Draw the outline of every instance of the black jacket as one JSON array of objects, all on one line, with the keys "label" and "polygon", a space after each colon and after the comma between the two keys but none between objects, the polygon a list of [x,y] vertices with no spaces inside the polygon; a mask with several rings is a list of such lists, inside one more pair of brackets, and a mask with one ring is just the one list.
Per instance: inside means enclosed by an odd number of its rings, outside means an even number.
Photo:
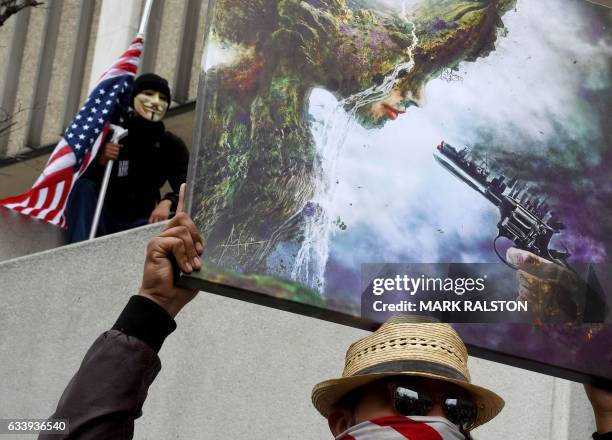
[{"label": "black jacket", "polygon": [[174,319],[163,309],[152,301],[141,296],[133,296],[110,331],[104,333],[97,339],[86,354],[78,371],[69,383],[60,399],[56,410],[49,420],[60,419],[67,419],[69,432],[60,435],[41,432],[38,440],[57,440],[68,439],[91,440],[104,439],[125,440],[134,438],[134,420],[141,416],[143,406],[149,387],[159,372],[161,365],[157,352],[161,347],[165,339],[177,327]]},{"label": "black jacket", "polygon": [[[186,181],[189,153],[183,141],[177,136],[166,130],[163,122],[151,122],[137,116],[132,116],[127,121],[128,136],[120,142],[123,146],[118,157],[114,164],[105,200],[105,208],[112,218],[125,221],[130,221],[148,217],[159,201],[165,199],[173,202],[172,211],[176,209],[180,185]],[[100,184],[104,174],[104,167],[100,165],[97,157],[83,176]],[[167,180],[173,190],[161,198],[160,190]],[[103,148],[99,148],[102,155]]]}]

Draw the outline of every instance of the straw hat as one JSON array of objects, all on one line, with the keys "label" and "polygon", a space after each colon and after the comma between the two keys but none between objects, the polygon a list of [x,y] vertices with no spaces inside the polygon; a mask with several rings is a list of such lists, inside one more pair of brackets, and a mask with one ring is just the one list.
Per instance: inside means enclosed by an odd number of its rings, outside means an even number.
[{"label": "straw hat", "polygon": [[397,376],[423,377],[456,384],[470,393],[476,404],[478,412],[474,427],[481,425],[492,419],[500,412],[504,405],[503,399],[493,392],[472,384],[467,365],[468,354],[465,345],[453,328],[447,324],[414,322],[414,317],[393,317],[385,323],[376,331],[352,344],[346,354],[344,371],[341,378],[328,380],[317,384],[312,390],[312,403],[326,419],[337,402],[349,392],[367,384],[386,377]]}]

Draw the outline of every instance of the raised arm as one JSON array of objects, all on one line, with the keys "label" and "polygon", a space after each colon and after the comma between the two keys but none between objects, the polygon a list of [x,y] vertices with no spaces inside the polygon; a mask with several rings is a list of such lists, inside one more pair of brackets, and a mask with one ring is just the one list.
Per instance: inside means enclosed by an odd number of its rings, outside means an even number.
[{"label": "raised arm", "polygon": [[203,240],[190,218],[185,213],[179,213],[160,234],[149,241],[145,260],[142,284],[138,295],[132,296],[114,326],[97,339],[86,354],[78,370],[64,391],[52,419],[67,419],[70,433],[62,436],[41,434],[40,439],[97,439],[101,438],[128,439],[133,438],[134,422],[140,415],[149,387],[160,370],[161,364],[157,354],[166,338],[176,327],[174,317],[197,294],[196,290],[178,288],[174,286],[174,274],[171,258],[175,259],[183,271],[189,273],[202,267],[198,256],[203,250]]}]

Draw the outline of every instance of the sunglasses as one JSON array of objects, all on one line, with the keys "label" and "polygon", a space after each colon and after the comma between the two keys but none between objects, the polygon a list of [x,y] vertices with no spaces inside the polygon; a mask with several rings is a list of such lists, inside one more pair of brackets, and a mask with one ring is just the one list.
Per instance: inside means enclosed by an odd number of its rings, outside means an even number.
[{"label": "sunglasses", "polygon": [[[426,415],[431,411],[436,400],[432,398],[433,393],[428,390],[424,390],[412,384],[408,384],[388,383],[388,387],[391,393],[393,405],[396,412],[403,416],[422,416]],[[448,393],[442,393],[442,398],[440,402],[446,417],[449,421],[464,430],[469,430],[474,426],[477,416],[478,411],[475,403],[468,398],[450,392]]]}]

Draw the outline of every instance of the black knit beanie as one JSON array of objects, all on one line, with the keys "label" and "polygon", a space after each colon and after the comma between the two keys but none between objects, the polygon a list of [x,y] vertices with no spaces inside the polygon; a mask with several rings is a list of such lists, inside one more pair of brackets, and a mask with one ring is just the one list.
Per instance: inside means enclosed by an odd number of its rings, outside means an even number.
[{"label": "black knit beanie", "polygon": [[169,86],[167,80],[153,73],[147,73],[139,75],[134,81],[130,103],[132,106],[133,104],[134,97],[144,90],[148,89],[158,91],[164,94],[168,98],[168,102],[171,103],[171,94]]}]

